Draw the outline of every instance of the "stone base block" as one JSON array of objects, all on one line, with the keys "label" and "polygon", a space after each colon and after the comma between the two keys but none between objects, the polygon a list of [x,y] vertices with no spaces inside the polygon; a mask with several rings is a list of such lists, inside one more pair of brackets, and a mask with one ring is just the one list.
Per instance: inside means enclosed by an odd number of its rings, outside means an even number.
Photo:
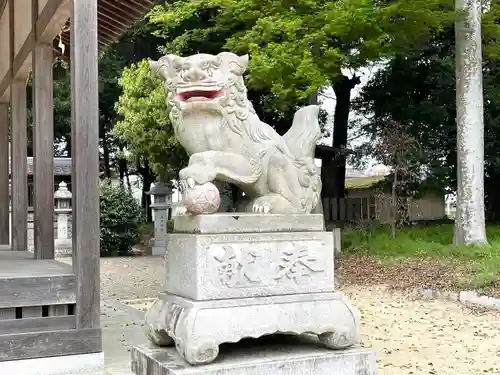
[{"label": "stone base block", "polygon": [[375,352],[370,349],[356,348],[338,351],[334,351],[323,348],[311,338],[303,337],[290,337],[278,335],[255,340],[245,340],[237,344],[222,346],[219,358],[216,362],[207,365],[194,367],[185,362],[181,356],[172,348],[158,348],[150,344],[132,348],[132,371],[137,375],[311,375],[376,375],[376,369]]},{"label": "stone base block", "polygon": [[281,295],[297,293],[312,293],[332,291],[334,282],[334,261],[332,232],[278,232],[271,233],[188,234],[176,233],[169,236],[166,258],[166,292],[197,300],[204,300]]},{"label": "stone base block", "polygon": [[148,338],[154,343],[161,346],[175,345],[179,353],[192,365],[211,363],[219,356],[219,345],[225,343],[234,343],[246,338],[256,338],[277,333],[300,334],[308,333],[316,335],[324,346],[331,349],[344,349],[359,343],[359,312],[351,305],[343,294],[331,292],[248,298],[202,301],[197,301],[165,293],[152,307],[148,312],[146,318]]}]

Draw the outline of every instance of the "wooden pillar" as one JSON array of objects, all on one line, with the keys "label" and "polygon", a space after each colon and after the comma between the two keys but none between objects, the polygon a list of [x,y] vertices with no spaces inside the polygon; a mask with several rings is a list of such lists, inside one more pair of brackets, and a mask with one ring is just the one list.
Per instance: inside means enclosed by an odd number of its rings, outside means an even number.
[{"label": "wooden pillar", "polygon": [[0,245],[7,245],[10,243],[9,232],[9,208],[10,204],[9,193],[9,105],[5,103],[0,103]]},{"label": "wooden pillar", "polygon": [[40,259],[54,259],[54,224],[53,220],[54,214],[54,160],[53,156],[54,150],[53,100],[53,48],[51,44],[40,44],[35,47],[33,53],[33,97],[34,151],[34,230],[35,258]]},{"label": "wooden pillar", "polygon": [[77,280],[76,329],[100,328],[100,277],[99,192],[98,85],[98,52],[97,29],[97,0],[74,0],[72,4],[71,23],[71,75],[72,97],[72,176],[73,198],[72,206],[73,220],[73,263]]},{"label": "wooden pillar", "polygon": [[11,137],[11,185],[12,207],[12,221],[11,225],[12,239],[12,250],[17,251],[24,251],[28,250],[27,239],[27,213],[28,209],[27,170],[27,107],[26,80],[14,79],[11,84],[11,128],[12,132]]}]

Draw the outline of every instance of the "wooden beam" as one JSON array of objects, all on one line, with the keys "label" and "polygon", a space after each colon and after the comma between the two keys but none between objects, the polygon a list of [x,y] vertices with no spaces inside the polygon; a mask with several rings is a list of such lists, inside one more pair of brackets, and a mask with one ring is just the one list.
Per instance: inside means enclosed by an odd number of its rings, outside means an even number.
[{"label": "wooden beam", "polygon": [[103,6],[101,6],[101,10],[99,12],[99,20],[103,17],[108,19],[111,18],[115,21],[113,22],[119,23],[120,27],[120,32],[123,33],[125,29],[126,30],[130,28],[129,24],[130,20],[123,14],[112,9],[111,10]]},{"label": "wooden beam", "polygon": [[27,216],[28,206],[27,153],[27,103],[26,82],[23,80],[16,79],[11,82],[11,127],[12,131],[11,138],[11,174],[12,208],[12,223],[11,227],[12,237],[12,250],[17,251],[23,251],[27,250]]},{"label": "wooden beam", "polygon": [[0,335],[38,332],[62,330],[68,330],[76,328],[75,316],[55,316],[53,317],[27,318],[19,319],[14,319],[0,320]]},{"label": "wooden beam", "polygon": [[6,103],[0,103],[0,245],[7,245],[10,243],[9,232],[9,208],[10,204],[9,191],[9,105]]},{"label": "wooden beam", "polygon": [[127,22],[127,21],[122,18],[118,15],[115,14],[110,16],[103,8],[101,4],[98,7],[98,16],[99,20],[104,19],[108,21],[109,23],[113,24],[115,29],[119,29],[120,31],[123,29],[127,29],[130,27]]},{"label": "wooden beam", "polygon": [[100,329],[86,329],[82,330],[74,329],[62,331],[53,331],[33,333],[16,334],[0,336],[0,362],[4,361],[24,359],[52,357],[56,356],[98,353],[102,351],[102,338]]},{"label": "wooden beam", "polygon": [[99,146],[98,78],[97,0],[79,0],[73,2],[71,18],[71,77],[72,99],[72,143],[73,231],[73,263],[77,281],[76,321],[77,329],[92,328],[100,328],[100,246],[99,223]]},{"label": "wooden beam", "polygon": [[28,58],[35,44],[34,34],[33,29],[29,34],[26,40],[14,58],[12,69],[12,77],[26,80],[28,77],[32,69],[32,61]]},{"label": "wooden beam", "polygon": [[117,28],[116,26],[112,24],[102,17],[99,20],[99,31],[104,31],[115,40],[119,39],[120,38],[122,34],[120,30],[116,30]]},{"label": "wooden beam", "polygon": [[71,13],[71,0],[48,0],[45,6],[41,11],[36,24],[36,38],[39,42],[46,43],[52,42],[52,41],[57,35],[59,33],[70,17]]},{"label": "wooden beam", "polygon": [[2,15],[4,11],[7,4],[8,4],[8,0],[0,0],[0,15]]},{"label": "wooden beam", "polygon": [[125,17],[125,18],[129,20],[129,24],[132,25],[134,21],[143,15],[139,10],[135,9],[129,9],[131,8],[126,9],[121,2],[118,4],[117,2],[110,0],[100,0],[100,3],[102,3],[104,7],[105,7],[114,12]]},{"label": "wooden beam", "polygon": [[105,28],[99,28],[98,34],[99,40],[98,38],[98,42],[100,45],[107,46],[114,43],[116,40],[116,38],[111,35],[106,34],[106,32]]},{"label": "wooden beam", "polygon": [[134,0],[132,1],[128,0],[125,0],[121,1],[121,4],[125,4],[128,7],[135,8],[133,9],[138,9],[144,13],[149,11],[152,5],[154,4],[149,1],[143,1],[145,0],[140,1],[136,1]]},{"label": "wooden beam", "polygon": [[34,222],[35,258],[40,259],[54,259],[54,226],[52,220],[54,213],[54,160],[53,156],[54,150],[53,79],[53,50],[51,44],[38,44],[33,50],[33,123],[34,145]]},{"label": "wooden beam", "polygon": [[[69,36],[64,36],[66,35],[62,34],[61,38],[63,42],[66,46],[66,49],[65,54],[67,53],[66,51],[71,49],[71,45],[70,41]],[[97,43],[99,43],[99,46],[103,48],[106,47],[106,44],[102,41],[101,40]],[[112,43],[112,41],[106,41],[106,43]]]},{"label": "wooden beam", "polygon": [[[63,304],[71,304],[75,303],[76,297],[76,281],[74,275],[59,276],[22,277],[13,276],[0,278],[0,285],[3,289],[0,289],[0,308],[36,306]],[[26,271],[21,274],[25,275]],[[29,262],[25,262],[27,266]]]}]

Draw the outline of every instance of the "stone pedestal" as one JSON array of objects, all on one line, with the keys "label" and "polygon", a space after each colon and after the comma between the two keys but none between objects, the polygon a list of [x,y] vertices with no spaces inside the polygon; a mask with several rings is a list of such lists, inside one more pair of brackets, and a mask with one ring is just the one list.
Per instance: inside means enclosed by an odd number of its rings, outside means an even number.
[{"label": "stone pedestal", "polygon": [[72,215],[71,203],[72,197],[72,193],[69,191],[65,182],[61,182],[54,196],[56,203],[55,213],[57,224],[57,229],[55,241],[55,252],[56,256],[71,256],[72,252],[72,223],[71,219]]},{"label": "stone pedestal", "polygon": [[[220,344],[235,343],[246,338],[257,338],[277,333],[314,334],[321,345],[329,349],[345,349],[357,344],[359,340],[359,313],[341,293],[334,292],[334,258],[333,233],[324,231],[322,215],[299,215],[217,214],[218,215],[180,216],[176,218],[174,234],[169,235],[168,249],[166,255],[166,291],[147,313],[147,334],[152,342],[162,346],[175,345],[178,353],[191,365],[208,364],[218,359]],[[338,372],[344,374],[358,374],[358,372]]]},{"label": "stone pedestal", "polygon": [[153,211],[154,221],[154,240],[152,248],[152,256],[164,256],[166,249],[167,223],[170,218],[169,214],[172,204],[171,200],[172,192],[172,188],[170,185],[159,182],[154,185],[149,194],[153,196],[154,201],[150,206]]},{"label": "stone pedestal", "polygon": [[132,371],[137,375],[283,375],[376,375],[376,364],[375,353],[372,349],[355,348],[339,351],[328,350],[315,343],[313,338],[305,337],[278,337],[267,337],[257,340],[244,340],[237,344],[223,345],[218,359],[213,363],[202,366],[191,366],[180,356],[174,348],[160,348],[150,344],[135,347],[132,351]]}]

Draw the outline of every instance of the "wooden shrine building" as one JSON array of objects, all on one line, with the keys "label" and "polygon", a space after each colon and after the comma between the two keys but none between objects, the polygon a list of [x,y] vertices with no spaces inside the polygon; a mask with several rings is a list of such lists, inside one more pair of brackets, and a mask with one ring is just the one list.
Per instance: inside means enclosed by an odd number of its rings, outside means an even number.
[{"label": "wooden shrine building", "polygon": [[[145,15],[153,3],[147,0],[0,0],[0,136],[0,374],[27,374],[32,372],[22,369],[39,367],[43,358],[45,364],[50,357],[58,367],[62,363],[82,363],[90,357],[102,360],[100,316],[99,221],[98,58],[100,52],[119,38],[128,27]],[[53,102],[53,60],[61,57],[70,63],[72,94],[72,218],[73,267],[54,260],[54,238],[53,217],[54,213]],[[28,209],[27,170],[27,84],[30,74],[33,82],[34,186],[34,209],[35,241],[34,254],[27,251],[27,213]],[[9,140],[11,141],[12,181],[12,196],[9,200]],[[12,206],[12,235],[9,239],[9,205]]]}]

